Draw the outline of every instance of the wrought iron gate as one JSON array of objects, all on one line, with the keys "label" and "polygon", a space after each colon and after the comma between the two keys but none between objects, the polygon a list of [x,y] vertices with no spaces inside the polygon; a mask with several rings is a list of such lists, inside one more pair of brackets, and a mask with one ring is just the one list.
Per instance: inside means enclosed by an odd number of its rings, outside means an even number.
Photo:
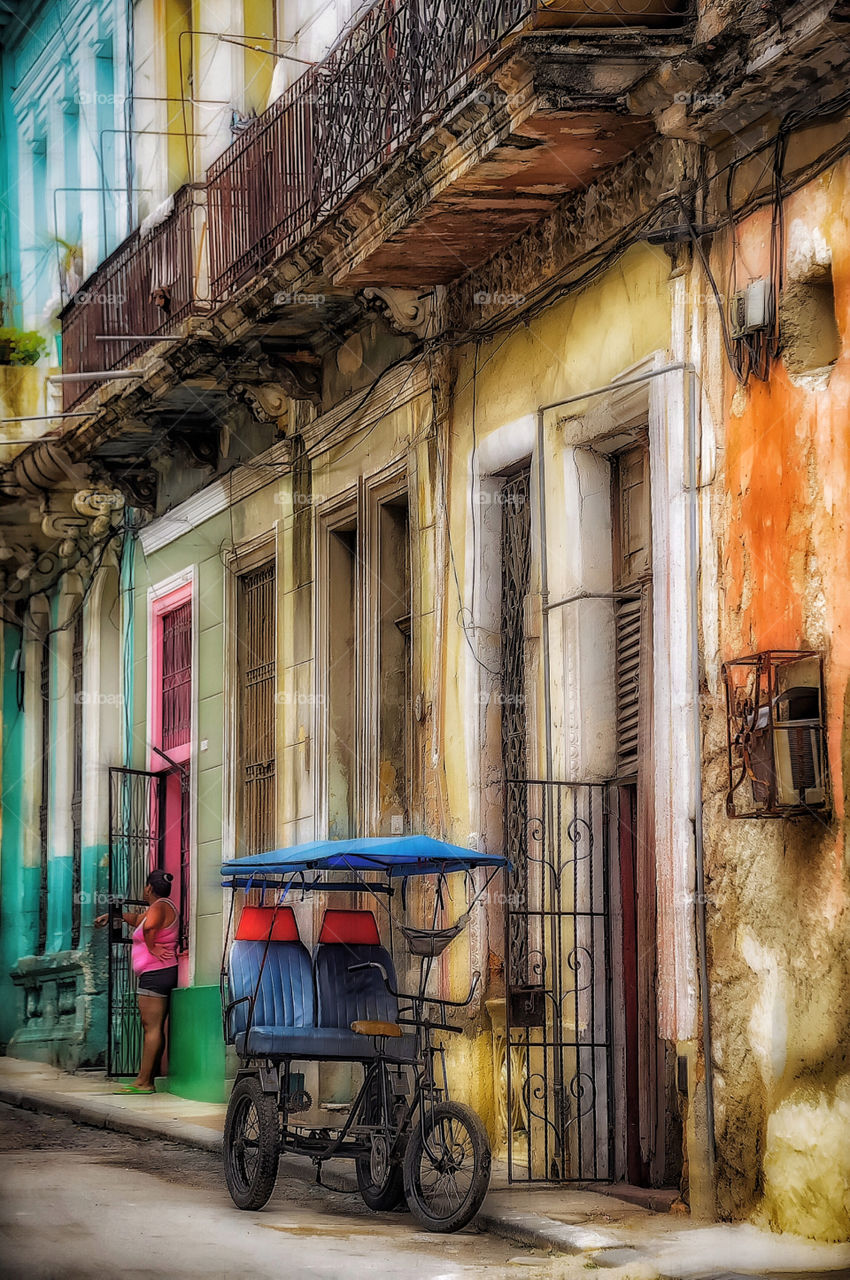
[{"label": "wrought iron gate", "polygon": [[131,966],[129,940],[122,929],[120,913],[124,906],[144,905],[143,891],[148,872],[164,863],[165,809],[167,773],[111,767],[109,771],[109,852],[108,887],[110,906],[107,1071],[110,1076],[136,1075],[141,1061],[142,1031],[136,1000],[136,979]]},{"label": "wrought iron gate", "polygon": [[505,783],[507,852],[513,866],[506,909],[507,964],[506,1051],[509,1179],[514,1180],[605,1181],[614,1178],[614,1121],[612,1079],[611,951],[609,899],[609,864],[616,819],[609,806],[608,786],[522,780]]}]

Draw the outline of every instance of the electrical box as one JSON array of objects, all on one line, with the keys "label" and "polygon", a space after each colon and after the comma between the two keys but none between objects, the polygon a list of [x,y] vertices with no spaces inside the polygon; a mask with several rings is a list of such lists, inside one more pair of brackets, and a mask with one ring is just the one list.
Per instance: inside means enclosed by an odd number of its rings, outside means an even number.
[{"label": "electrical box", "polygon": [[829,798],[822,656],[814,651],[764,651],[723,664],[723,676],[726,692],[729,783],[725,809],[729,818],[780,817],[829,810]]},{"label": "electrical box", "polygon": [[768,329],[772,323],[773,317],[772,285],[766,278],[751,281],[745,289],[733,294],[730,305],[730,322],[731,338],[737,339]]}]

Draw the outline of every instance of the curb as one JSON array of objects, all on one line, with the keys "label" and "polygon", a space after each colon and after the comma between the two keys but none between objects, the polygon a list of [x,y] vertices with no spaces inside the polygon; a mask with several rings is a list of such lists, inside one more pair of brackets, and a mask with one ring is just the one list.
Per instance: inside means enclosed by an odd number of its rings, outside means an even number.
[{"label": "curb", "polygon": [[488,1211],[486,1199],[474,1222],[477,1226],[491,1234],[535,1249],[547,1249],[561,1254],[574,1255],[596,1250],[606,1250],[622,1247],[622,1240],[599,1229],[567,1225],[545,1216],[526,1212],[494,1214]]},{"label": "curb", "polygon": [[35,1094],[0,1085],[0,1102],[28,1111],[42,1114],[64,1116],[72,1121],[145,1139],[157,1138],[217,1153],[222,1150],[222,1136],[200,1126],[178,1121],[158,1120],[137,1116],[129,1116],[122,1108],[105,1105],[93,1106],[70,1100],[66,1096],[48,1092]]},{"label": "curb", "polygon": [[[138,1138],[169,1141],[217,1155],[222,1154],[223,1136],[202,1126],[187,1122],[128,1115],[125,1109],[98,1101],[99,1105],[71,1100],[65,1095],[47,1092],[32,1093],[0,1084],[0,1102],[34,1113],[64,1117],[74,1122]],[[358,1193],[357,1179],[340,1161],[328,1162],[322,1172],[322,1184],[333,1191]],[[298,1156],[283,1154],[278,1168],[283,1176],[296,1178],[310,1185],[316,1184],[314,1166]]]}]

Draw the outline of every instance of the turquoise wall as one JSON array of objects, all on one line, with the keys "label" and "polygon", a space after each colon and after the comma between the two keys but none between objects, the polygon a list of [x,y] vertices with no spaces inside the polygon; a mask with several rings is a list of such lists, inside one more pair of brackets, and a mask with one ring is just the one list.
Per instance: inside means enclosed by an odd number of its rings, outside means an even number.
[{"label": "turquoise wall", "polygon": [[23,837],[22,784],[24,717],[17,704],[18,675],[12,668],[12,660],[20,642],[20,631],[3,623],[0,627],[0,643],[2,647],[2,685],[0,689],[0,711],[2,715],[2,734],[0,763],[2,776],[2,807],[0,811],[0,950],[0,1044],[7,1044],[18,1022],[19,994],[11,980],[10,970],[19,955],[31,946],[36,936],[38,891],[37,873],[22,866]]}]

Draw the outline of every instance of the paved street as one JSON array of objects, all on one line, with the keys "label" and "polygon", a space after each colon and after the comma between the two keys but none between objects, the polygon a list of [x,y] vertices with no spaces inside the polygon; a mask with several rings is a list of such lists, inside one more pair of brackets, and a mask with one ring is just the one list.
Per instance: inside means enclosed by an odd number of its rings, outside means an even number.
[{"label": "paved street", "polygon": [[[166,1141],[141,1140],[0,1104],[0,1147],[4,1168],[4,1194],[0,1210],[0,1276],[24,1280],[75,1280],[119,1276],[128,1280],[150,1280],[154,1277],[270,1277],[416,1277],[425,1280],[452,1280],[456,1277],[522,1277],[534,1280],[584,1280],[597,1270],[609,1280],[655,1280],[660,1272],[646,1262],[600,1267],[586,1255],[554,1257],[470,1228],[447,1238],[418,1231],[407,1213],[373,1215],[355,1195],[337,1193],[282,1175],[270,1205],[262,1213],[238,1213],[227,1196],[217,1156]],[[748,1273],[713,1269],[709,1249],[700,1248],[703,1258],[690,1257],[682,1274],[733,1280]],[[758,1273],[776,1280],[811,1280],[811,1271]],[[818,1273],[846,1280],[850,1270]],[[665,1277],[677,1274],[662,1264]]]},{"label": "paved street", "polygon": [[386,1276],[436,1278],[488,1276],[588,1275],[579,1262],[568,1271],[522,1247],[472,1230],[444,1238],[418,1231],[408,1214],[372,1215],[355,1196],[338,1194],[282,1177],[269,1207],[261,1213],[240,1213],[231,1205],[216,1156],[159,1141],[138,1141],[57,1118],[35,1115],[0,1105],[0,1146],[4,1167],[4,1195],[0,1215],[0,1245],[3,1276],[45,1280],[82,1280],[92,1276],[147,1280],[152,1276],[185,1277],[337,1277]]}]

